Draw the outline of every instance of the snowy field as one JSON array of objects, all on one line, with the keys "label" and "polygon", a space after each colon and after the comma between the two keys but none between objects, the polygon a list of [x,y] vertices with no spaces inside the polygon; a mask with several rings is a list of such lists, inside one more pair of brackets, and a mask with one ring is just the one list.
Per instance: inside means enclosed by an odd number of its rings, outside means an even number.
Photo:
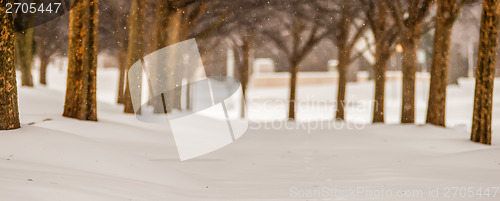
[{"label": "snowy field", "polygon": [[[447,129],[424,125],[398,125],[400,106],[400,86],[396,83],[387,83],[386,119],[389,125],[369,125],[372,111],[373,83],[349,83],[347,92],[348,104],[346,124],[331,122],[335,106],[336,86],[311,86],[298,88],[298,123],[285,123],[288,89],[284,88],[249,90],[249,105],[250,130],[232,145],[195,159],[180,163],[169,125],[140,123],[131,115],[123,115],[121,106],[115,105],[117,80],[117,71],[110,69],[98,69],[98,123],[62,118],[65,83],[64,71],[49,67],[48,87],[18,88],[22,129],[0,133],[0,201],[167,201],[254,200],[278,201],[293,200],[437,200],[500,200],[500,99],[495,99],[494,107],[493,146],[482,145],[468,141],[472,110],[474,80],[461,80],[460,85],[448,87]],[[428,84],[417,83],[417,123],[422,124],[425,119]],[[500,97],[500,90],[495,90],[495,97]],[[319,126],[335,124],[335,128]]]}]

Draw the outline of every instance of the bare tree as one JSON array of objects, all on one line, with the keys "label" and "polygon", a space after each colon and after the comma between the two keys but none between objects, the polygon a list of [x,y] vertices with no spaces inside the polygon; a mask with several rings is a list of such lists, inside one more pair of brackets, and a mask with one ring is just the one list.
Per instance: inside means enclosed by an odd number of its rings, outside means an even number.
[{"label": "bare tree", "polygon": [[493,100],[493,91],[495,75],[498,45],[500,12],[500,0],[483,0],[483,9],[481,21],[479,49],[478,62],[476,70],[476,78],[473,115],[471,138],[472,141],[490,145],[491,143],[491,128]]},{"label": "bare tree", "polygon": [[430,21],[426,19],[430,9],[434,2],[434,0],[384,0],[389,6],[400,31],[400,36],[401,44],[404,50],[403,55],[403,64],[402,68],[403,76],[402,89],[403,87],[402,100],[402,110],[401,123],[415,123],[415,80],[417,68],[417,49],[422,36],[430,27]]},{"label": "bare tree", "polygon": [[373,123],[384,123],[385,101],[385,84],[386,78],[385,76],[387,63],[393,53],[396,42],[398,42],[397,37],[399,30],[391,16],[389,8],[385,2],[386,1],[370,0],[362,0],[363,6],[363,10],[366,16],[367,21],[372,33],[373,33],[375,49],[375,61],[373,65],[374,72],[375,88],[373,116]]},{"label": "bare tree", "polygon": [[228,38],[233,49],[235,60],[235,65],[238,70],[235,74],[240,80],[242,87],[242,91],[243,95],[241,111],[241,118],[246,117],[244,104],[247,99],[247,91],[250,74],[251,63],[253,52],[257,38],[260,34],[259,33],[264,25],[274,14],[269,10],[272,6],[259,1],[251,1],[241,0],[236,2],[233,11],[225,24],[218,29],[218,31],[211,34],[219,37]]},{"label": "bare tree", "polygon": [[293,7],[286,4],[282,5],[292,10],[285,10],[281,8],[281,12],[279,17],[275,18],[281,21],[282,26],[278,27],[274,26],[263,31],[263,34],[271,39],[282,52],[286,55],[289,64],[290,80],[289,109],[288,116],[289,120],[295,120],[296,114],[295,108],[296,98],[297,76],[301,62],[321,40],[325,38],[330,32],[326,30],[318,23],[318,16],[309,19],[300,13],[314,13],[312,6],[305,4],[299,4],[299,2],[292,1],[290,5],[294,5]]},{"label": "bare tree", "polygon": [[2,39],[0,43],[0,130],[7,130],[20,128],[17,94],[16,72],[15,65],[14,28],[13,14],[6,13],[6,4],[9,3],[13,4],[14,0],[0,0],[0,21],[3,25],[0,29],[0,38]]},{"label": "bare tree", "polygon": [[70,25],[68,59],[69,60],[68,71],[66,94],[63,116],[83,120],[97,121],[96,81],[97,61],[97,52],[98,0],[76,0],[72,2],[70,13]]},{"label": "bare tree", "polygon": [[[325,18],[330,21],[326,23],[331,33],[329,38],[334,42],[337,47],[338,51],[337,57],[339,61],[337,67],[339,78],[337,96],[336,120],[344,120],[345,116],[345,101],[348,69],[351,63],[355,61],[358,56],[353,56],[353,51],[355,46],[359,39],[361,39],[367,29],[366,19],[365,19],[359,14],[361,10],[359,9],[360,5],[359,6],[360,1],[353,0],[351,1],[330,1],[330,3],[334,5],[332,9],[325,9],[328,13]],[[317,5],[317,9],[325,8],[326,6]]]},{"label": "bare tree", "polygon": [[466,3],[472,0],[437,0],[437,9],[435,29],[431,71],[430,87],[426,122],[439,126],[445,127],[446,101],[446,90],[448,82],[448,74],[449,56],[452,32],[453,26],[460,13],[461,10],[465,3]]}]

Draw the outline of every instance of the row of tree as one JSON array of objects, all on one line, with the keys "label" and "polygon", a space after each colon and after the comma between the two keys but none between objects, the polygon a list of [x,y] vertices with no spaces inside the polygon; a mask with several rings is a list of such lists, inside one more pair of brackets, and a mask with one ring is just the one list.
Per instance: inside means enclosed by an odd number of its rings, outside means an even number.
[{"label": "row of tree", "polygon": [[[403,75],[402,112],[401,123],[415,123],[415,80],[417,69],[417,51],[422,35],[434,29],[434,45],[431,70],[431,82],[427,116],[427,123],[445,127],[446,90],[450,45],[453,25],[464,6],[478,2],[471,0],[277,0],[270,1],[254,0],[219,1],[215,0],[132,0],[130,7],[118,2],[103,2],[107,7],[99,7],[99,0],[76,0],[72,2],[69,18],[68,76],[64,116],[84,120],[97,121],[96,98],[96,79],[99,30],[98,9],[106,9],[113,20],[108,23],[116,43],[114,52],[120,60],[120,75],[117,101],[124,104],[124,113],[134,113],[126,73],[128,68],[147,54],[172,44],[191,38],[197,38],[203,58],[207,57],[215,45],[228,44],[237,54],[238,76],[242,83],[245,98],[250,71],[252,51],[261,44],[257,41],[272,41],[288,61],[290,75],[289,120],[295,120],[297,76],[301,62],[321,41],[330,40],[336,45],[337,51],[339,79],[337,101],[336,119],[343,120],[345,116],[345,101],[348,66],[364,53],[354,50],[357,43],[371,34],[373,39],[366,50],[374,55],[375,100],[373,118],[373,123],[384,122],[385,74],[387,63],[399,43],[403,49],[402,71]],[[491,119],[493,86],[497,54],[499,5],[498,0],[483,0],[483,14],[481,22],[478,64],[476,68],[476,87],[474,101],[474,115],[471,140],[487,144],[491,144]],[[2,116],[1,129],[19,128],[14,61],[15,54],[23,76],[22,85],[30,85],[33,39],[33,34],[30,29],[13,35],[14,16],[1,11],[1,20],[6,26],[2,27],[2,40],[0,44],[2,67],[0,96]],[[180,90],[166,99],[167,110],[182,109]],[[181,76],[166,75],[167,84],[178,83]],[[42,61],[41,76],[45,72],[47,61]],[[2,9],[12,0],[0,0]],[[40,45],[47,46],[47,40],[40,37]],[[159,112],[165,111],[160,108],[154,109]],[[189,79],[190,75],[183,77]]]}]

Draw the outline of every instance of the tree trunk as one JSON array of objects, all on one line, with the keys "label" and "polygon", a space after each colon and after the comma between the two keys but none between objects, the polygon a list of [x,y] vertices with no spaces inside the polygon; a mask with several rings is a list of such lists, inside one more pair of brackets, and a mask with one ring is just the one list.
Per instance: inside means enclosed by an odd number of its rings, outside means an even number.
[{"label": "tree trunk", "polygon": [[345,118],[345,101],[348,69],[347,70],[350,55],[350,51],[343,45],[338,45],[338,53],[339,51],[338,57],[339,61],[337,69],[338,71],[338,78],[339,78],[338,82],[337,101],[336,120],[344,120]]},{"label": "tree trunk", "polygon": [[450,6],[453,6],[454,1],[438,0],[438,8],[436,18],[436,24],[434,40],[432,64],[431,69],[430,87],[426,122],[438,126],[445,127],[446,101],[446,93],[448,76],[449,54],[452,30],[454,20],[450,20],[451,15]]},{"label": "tree trunk", "polygon": [[246,98],[246,92],[249,80],[249,76],[250,72],[249,71],[251,64],[251,52],[253,48],[254,43],[255,35],[254,33],[250,34],[248,35],[250,36],[244,37],[244,39],[242,48],[243,60],[241,72],[241,81],[243,97],[241,108],[241,118],[245,118],[245,105],[244,105],[247,99]]},{"label": "tree trunk", "polygon": [[297,78],[298,68],[298,64],[293,59],[290,63],[290,75],[291,73],[290,82],[290,87],[289,106],[289,112],[288,119],[291,120],[295,120],[295,112],[296,94]]},{"label": "tree trunk", "polygon": [[[145,0],[133,0],[132,4],[130,17],[129,20],[130,26],[128,50],[127,63],[127,67],[128,69],[136,62],[141,60],[144,55],[144,38],[145,26],[144,22],[145,18],[145,13],[144,8],[145,4]],[[127,78],[124,96],[124,113],[135,113],[133,106],[130,92],[128,79]]]},{"label": "tree trunk", "polygon": [[41,55],[43,56],[40,56],[40,81],[39,79],[40,84],[45,85],[47,85],[46,76],[47,68],[50,61],[50,56],[45,55]]},{"label": "tree trunk", "polygon": [[18,52],[17,55],[19,60],[18,62],[20,66],[21,76],[21,86],[27,86],[31,87],[34,85],[33,80],[31,69],[32,69],[33,51],[33,28],[32,28],[16,33],[16,44]]},{"label": "tree trunk", "polygon": [[191,98],[192,100],[191,93],[191,84],[189,79],[187,80],[186,89],[186,110],[190,111],[191,109],[192,111],[191,100],[192,102]]},{"label": "tree trunk", "polygon": [[69,64],[68,64],[67,87],[63,116],[83,120],[97,121],[96,83],[97,60],[98,18],[98,0],[75,0],[70,11],[69,47],[68,54]]},{"label": "tree trunk", "polygon": [[123,104],[124,102],[124,94],[126,70],[129,67],[125,66],[127,65],[126,59],[127,61],[127,51],[122,49],[120,49],[118,53],[119,65],[119,79],[118,86],[117,103],[119,104]]},{"label": "tree trunk", "polygon": [[16,72],[15,67],[15,47],[14,42],[15,40],[13,28],[14,23],[13,20],[14,15],[6,13],[7,3],[13,4],[14,0],[0,0],[0,21],[3,25],[0,29],[0,38],[2,38],[0,45],[0,130],[7,130],[20,128],[17,94]]},{"label": "tree trunk", "polygon": [[402,45],[404,50],[403,55],[403,60],[402,71],[403,75],[402,86],[402,110],[401,123],[415,123],[415,80],[417,68],[417,58],[416,56],[418,43],[418,39],[411,35],[403,39]]},{"label": "tree trunk", "polygon": [[[156,6],[154,23],[155,23],[154,29],[152,30],[153,34],[153,42],[152,46],[157,45],[151,48],[155,51],[159,50],[167,46],[167,37],[168,35],[165,31],[165,29],[168,25],[170,12],[168,6],[168,1],[158,1]],[[171,110],[170,105],[165,105],[166,107],[165,109],[161,97],[156,96],[150,92],[148,104],[153,106],[154,110],[154,113],[160,114]],[[148,69],[150,74],[149,76],[154,76],[150,79],[151,85],[158,86],[164,83],[167,72],[165,71],[157,71],[160,70],[164,70],[164,68],[154,67],[155,68]],[[160,65],[162,58],[155,58]]]},{"label": "tree trunk", "polygon": [[234,72],[234,75],[226,75],[229,76],[233,76],[237,77],[240,81],[242,86],[242,94],[243,92],[241,103],[240,118],[244,118],[246,114],[245,107],[244,109],[246,98],[246,86],[244,86],[244,81],[243,74],[244,68],[243,64],[243,60],[240,53],[242,50],[240,46],[234,45],[233,44],[232,49],[232,50],[234,54],[234,69],[238,69]]},{"label": "tree trunk", "polygon": [[480,38],[479,47],[478,64],[476,70],[476,79],[474,101],[473,119],[472,126],[471,139],[472,141],[490,145],[491,143],[491,129],[493,98],[493,92],[495,73],[498,44],[498,34],[500,11],[499,5],[500,1],[498,0],[483,0],[483,11],[481,21]]},{"label": "tree trunk", "polygon": [[244,45],[244,49],[243,47],[242,49],[243,55],[243,62],[241,72],[241,81],[242,91],[243,97],[242,95],[241,112],[241,118],[244,118],[246,114],[245,113],[245,103],[247,99],[246,98],[246,92],[248,84],[249,76],[250,56],[250,51],[249,47],[245,47],[248,45]]},{"label": "tree trunk", "polygon": [[[182,110],[181,99],[182,101],[182,88],[177,86],[182,86],[182,80],[184,76],[184,69],[178,69],[173,65],[169,65],[169,72],[173,72],[173,74],[169,74],[167,81],[170,84],[169,89],[173,89],[174,93],[169,93],[168,100],[173,107],[178,110]],[[179,9],[173,14],[172,21],[168,27],[169,37],[169,46],[174,44],[182,41],[183,37],[181,31],[182,19],[184,10]],[[176,63],[180,62],[179,59],[178,52],[174,51],[174,52],[169,59],[169,62]]]},{"label": "tree trunk", "polygon": [[387,62],[389,59],[390,55],[388,47],[383,44],[377,43],[376,46],[376,53],[374,69],[374,73],[375,79],[374,78],[375,86],[374,102],[373,113],[373,123],[383,123],[385,122],[384,118],[384,114],[385,108],[384,109],[385,101],[385,87],[386,75],[385,77]]}]

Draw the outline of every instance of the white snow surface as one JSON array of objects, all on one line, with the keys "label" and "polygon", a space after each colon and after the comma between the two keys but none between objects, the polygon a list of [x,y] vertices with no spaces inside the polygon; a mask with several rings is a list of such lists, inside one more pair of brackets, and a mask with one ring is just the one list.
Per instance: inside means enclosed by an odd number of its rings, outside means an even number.
[{"label": "white snow surface", "polygon": [[[239,201],[264,200],[268,201],[295,200],[500,200],[500,192],[493,198],[493,187],[490,197],[456,197],[446,198],[446,187],[473,188],[474,192],[481,188],[500,186],[500,170],[499,99],[495,99],[494,106],[493,146],[487,146],[468,141],[472,112],[474,80],[462,80],[459,86],[450,86],[448,92],[447,123],[450,128],[442,128],[426,125],[398,125],[400,104],[398,83],[388,83],[387,90],[386,117],[389,125],[369,125],[373,92],[373,83],[349,83],[347,93],[348,101],[352,101],[347,111],[347,124],[332,122],[334,104],[315,104],[322,101],[334,100],[337,86],[311,86],[298,88],[298,98],[305,103],[298,108],[298,122],[285,122],[286,106],[282,104],[287,98],[288,92],[286,88],[249,90],[249,105],[250,128],[247,133],[234,143],[224,148],[198,158],[180,162],[168,124],[148,124],[140,122],[132,115],[123,115],[121,106],[114,104],[116,96],[117,72],[111,69],[98,69],[98,122],[79,121],[61,116],[64,100],[65,78],[64,72],[50,67],[47,87],[19,88],[19,98],[22,129],[0,132],[0,201],[197,201],[224,200]],[[313,194],[326,189],[382,189],[386,192],[423,192],[423,196],[408,194],[401,196],[375,195],[320,197],[326,194]],[[417,123],[421,124],[425,120],[427,84],[417,83]],[[428,195],[429,189],[439,188],[439,197],[433,197]],[[323,125],[336,124],[336,128],[319,127]],[[195,123],[178,126],[192,127]],[[500,96],[500,91],[496,90],[495,97]]]}]

